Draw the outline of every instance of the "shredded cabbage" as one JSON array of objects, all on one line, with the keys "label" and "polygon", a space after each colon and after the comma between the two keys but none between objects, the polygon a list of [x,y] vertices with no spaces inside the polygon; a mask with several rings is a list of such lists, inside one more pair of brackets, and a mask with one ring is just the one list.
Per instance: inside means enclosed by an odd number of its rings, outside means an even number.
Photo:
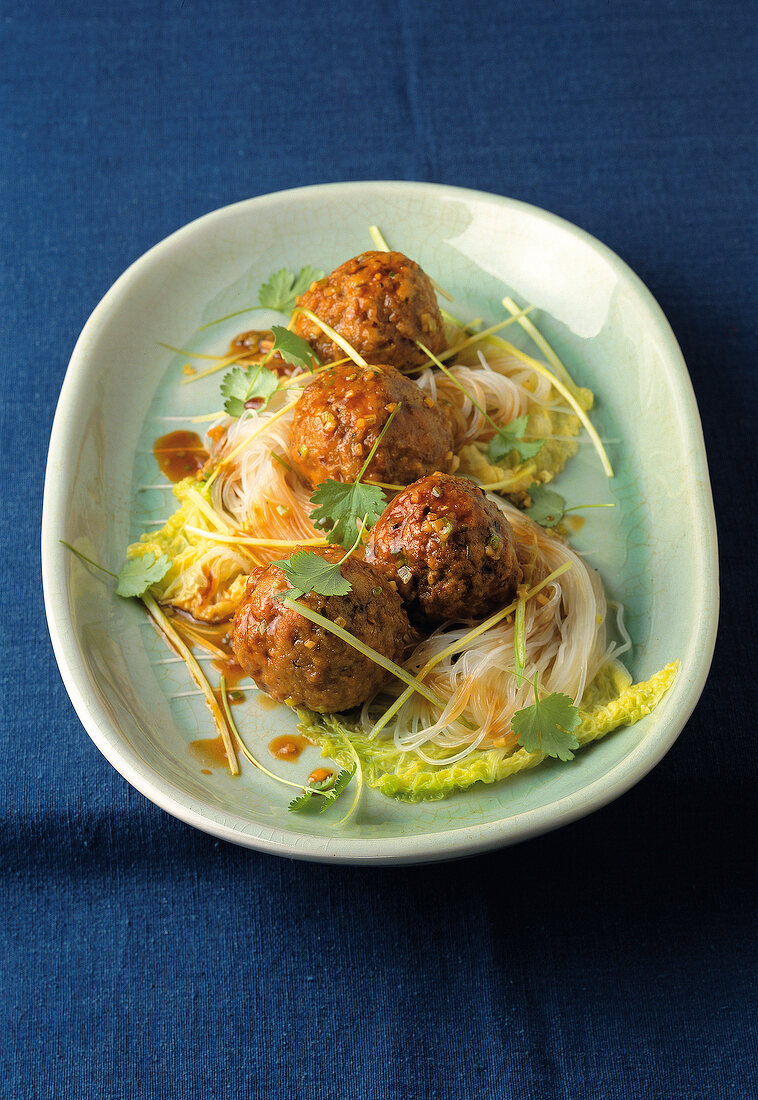
[{"label": "shredded cabbage", "polygon": [[[440,751],[440,765],[430,765],[416,754],[397,750],[391,740],[370,741],[357,724],[339,715],[323,715],[301,708],[297,711],[301,733],[321,747],[323,756],[331,758],[342,767],[349,766],[353,758],[351,748],[358,754],[364,778],[368,785],[386,795],[410,802],[442,799],[457,791],[465,790],[477,782],[494,783],[518,772],[535,767],[545,759],[544,754],[504,748],[476,750],[464,759],[450,765],[444,765],[444,753]],[[609,662],[600,671],[585,692],[579,709],[581,724],[574,732],[581,747],[623,725],[632,725],[651,712],[674,682],[680,663],[674,660],[645,682],[633,684],[627,671],[617,662]]]},{"label": "shredded cabbage", "polygon": [[224,621],[233,614],[242,598],[251,563],[248,555],[231,546],[223,545],[188,530],[188,526],[211,532],[215,529],[209,520],[210,492],[194,477],[188,477],[174,486],[173,490],[181,506],[158,531],[142,534],[140,541],[128,547],[127,558],[140,557],[151,551],[159,555],[166,554],[171,560],[171,567],[163,579],[150,590],[158,601],[187,611],[197,619],[210,622]]}]

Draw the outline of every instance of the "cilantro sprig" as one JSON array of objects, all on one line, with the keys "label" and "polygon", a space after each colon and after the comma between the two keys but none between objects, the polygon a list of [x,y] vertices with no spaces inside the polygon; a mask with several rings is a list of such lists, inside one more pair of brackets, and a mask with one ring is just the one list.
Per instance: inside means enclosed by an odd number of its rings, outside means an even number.
[{"label": "cilantro sprig", "polygon": [[306,291],[312,283],[323,277],[324,272],[306,265],[296,275],[284,267],[272,275],[258,290],[258,305],[238,310],[206,323],[199,328],[203,330],[231,319],[259,309],[270,309],[289,314],[295,305],[297,297]]},{"label": "cilantro sprig", "polygon": [[547,488],[540,483],[532,483],[527,491],[533,503],[525,510],[525,514],[543,527],[552,528],[556,527],[567,513],[592,508],[615,508],[615,503],[607,502],[566,507],[566,499],[560,494]]},{"label": "cilantro sprig", "polygon": [[298,795],[290,802],[288,809],[293,812],[302,810],[315,795],[324,800],[319,812],[322,812],[338,798],[348,785],[357,769],[357,759],[351,769],[342,769],[337,775],[331,774],[320,780],[315,780],[301,787],[299,783],[295,783],[278,775],[265,766],[257,757],[252,754],[240,732],[230,706],[230,698],[225,678],[222,673],[219,679],[219,688],[223,710],[230,730],[243,755],[254,767],[280,784],[291,787],[299,791]]},{"label": "cilantro sprig", "polygon": [[545,444],[545,439],[524,440],[523,438],[528,426],[528,416],[518,417],[504,426],[498,425],[486,410],[452,373],[449,368],[422,343],[417,341],[418,347],[450,380],[468,399],[493,429],[494,434],[488,445],[488,459],[494,465],[498,465],[514,451],[518,454],[520,462],[535,456]]},{"label": "cilantro sprig", "polygon": [[314,281],[321,279],[325,273],[308,265],[304,267],[295,275],[285,267],[276,272],[260,287],[258,295],[260,306],[286,313],[290,312],[296,304],[296,299],[308,289]]},{"label": "cilantro sprig", "polygon": [[271,355],[278,351],[284,360],[304,370],[313,370],[316,359],[309,343],[283,326],[274,325],[271,330],[274,336],[274,344],[269,354]]},{"label": "cilantro sprig", "polygon": [[329,479],[321,483],[311,496],[311,503],[316,506],[311,514],[311,523],[327,532],[332,541],[346,548],[352,545],[355,535],[356,524],[363,519],[366,528],[372,527],[380,517],[387,503],[387,498],[379,486],[361,483],[377,449],[402,405],[400,401],[388,418],[373,445],[355,480],[347,483]]},{"label": "cilantro sprig", "polygon": [[247,368],[236,367],[224,375],[221,385],[221,395],[226,398],[224,409],[229,416],[237,418],[256,401],[262,402],[257,407],[258,411],[265,409],[280,383],[277,373],[265,365],[277,351],[286,362],[307,371],[313,370],[316,359],[310,345],[304,340],[282,326],[273,325],[272,330],[275,341],[263,361]]},{"label": "cilantro sprig", "polygon": [[352,585],[341,573],[341,565],[350,558],[360,544],[365,530],[368,517],[364,516],[358,533],[352,545],[337,562],[329,562],[315,551],[303,550],[297,551],[287,559],[271,562],[284,572],[293,587],[283,592],[277,593],[276,597],[280,602],[286,599],[296,599],[311,592],[327,596],[344,595],[351,591]]},{"label": "cilantro sprig", "polygon": [[261,400],[262,404],[259,409],[265,408],[278,386],[278,377],[275,372],[261,364],[257,364],[247,370],[237,367],[225,375],[221,384],[221,393],[226,399],[224,407],[228,415],[235,418],[240,417],[252,400]]},{"label": "cilantro sprig", "polygon": [[[488,447],[488,458],[495,465],[501,464],[512,451],[516,451],[521,461],[525,461],[535,456],[541,449],[545,443],[545,439],[524,440],[523,437],[528,425],[528,416],[524,415],[515,419],[503,427],[496,427],[495,434],[490,441]],[[484,412],[491,425],[495,422]]]},{"label": "cilantro sprig", "polygon": [[354,761],[351,768],[340,770],[338,774],[332,774],[322,779],[313,781],[306,785],[301,794],[290,802],[288,808],[290,812],[298,812],[303,810],[311,801],[315,797],[319,798],[319,812],[323,813],[342,793],[346,788],[356,772],[357,765]]},{"label": "cilantro sprig", "polygon": [[311,501],[316,507],[311,514],[311,520],[316,527],[325,530],[332,542],[346,547],[352,544],[357,521],[366,516],[366,527],[372,527],[381,515],[387,503],[386,495],[379,486],[363,484],[358,480],[349,484],[329,479],[320,484],[311,497]]},{"label": "cilantro sprig", "polygon": [[518,735],[518,743],[528,752],[541,752],[547,756],[566,761],[573,759],[573,750],[578,748],[578,740],[573,732],[581,722],[578,709],[565,694],[555,692],[540,698],[537,674],[533,682],[534,703],[516,712],[511,721],[513,731]]},{"label": "cilantro sprig", "polygon": [[527,491],[533,503],[524,512],[537,523],[544,527],[553,528],[560,522],[564,514],[566,502],[564,497],[553,490],[548,489],[540,483],[532,483]]},{"label": "cilantro sprig", "polygon": [[170,558],[164,554],[159,555],[151,551],[142,556],[130,559],[125,563],[124,567],[117,577],[116,594],[124,598],[143,597],[150,587],[163,579],[171,567],[172,563]]},{"label": "cilantro sprig", "polygon": [[115,573],[89,557],[65,540],[59,541],[82,561],[117,580],[116,594],[124,598],[143,597],[150,587],[162,580],[173,564],[168,556],[150,551],[141,556],[129,559],[120,573]]},{"label": "cilantro sprig", "polygon": [[285,592],[276,595],[280,598],[296,599],[311,592],[327,596],[347,594],[351,589],[351,583],[342,576],[339,567],[344,558],[338,563],[331,563],[313,551],[301,550],[296,552],[287,559],[271,562],[284,572],[292,587]]}]

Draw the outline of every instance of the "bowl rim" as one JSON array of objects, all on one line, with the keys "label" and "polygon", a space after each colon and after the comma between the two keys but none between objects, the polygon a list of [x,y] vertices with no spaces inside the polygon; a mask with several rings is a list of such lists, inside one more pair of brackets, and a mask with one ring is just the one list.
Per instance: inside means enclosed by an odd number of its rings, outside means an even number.
[{"label": "bowl rim", "polygon": [[[566,825],[612,802],[640,781],[667,753],[686,724],[704,688],[715,647],[719,599],[716,525],[700,417],[688,371],[672,329],[654,297],[634,271],[610,248],[573,223],[529,203],[488,192],[443,184],[395,180],[369,180],[309,185],[249,198],[210,211],[171,233],[128,266],[95,307],[78,338],[63,381],[51,432],[44,486],[41,538],[43,592],[49,632],[62,680],[76,712],[91,739],[121,775],[152,802],[179,819],[217,837],[268,853],[319,862],[377,864],[423,863],[463,857],[519,842]],[[69,624],[66,576],[68,553],[59,541],[72,481],[58,460],[76,417],[90,368],[87,349],[133,282],[199,229],[243,210],[307,201],[325,193],[360,194],[368,189],[390,195],[411,191],[470,201],[483,201],[531,215],[577,238],[609,263],[622,278],[651,321],[664,347],[671,380],[684,413],[682,418],[699,468],[697,526],[690,533],[696,544],[700,567],[696,598],[700,600],[700,632],[687,657],[687,675],[671,689],[681,696],[678,707],[657,725],[655,738],[646,737],[610,770],[579,791],[503,819],[408,836],[348,838],[297,833],[248,821],[212,808],[196,809],[177,787],[139,759],[115,734],[115,729],[93,693]]]}]

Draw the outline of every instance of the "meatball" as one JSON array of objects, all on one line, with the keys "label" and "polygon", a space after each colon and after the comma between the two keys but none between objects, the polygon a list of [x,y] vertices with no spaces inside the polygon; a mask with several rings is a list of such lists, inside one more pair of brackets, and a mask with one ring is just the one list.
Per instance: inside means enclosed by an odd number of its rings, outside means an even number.
[{"label": "meatball", "polygon": [[[387,677],[386,671],[333,634],[284,606],[274,595],[290,587],[284,572],[274,564],[251,572],[244,597],[235,615],[232,642],[237,662],[260,688],[279,701],[325,713],[341,711],[360,705],[376,693]],[[401,658],[409,636],[409,622],[400,598],[389,582],[370,565],[352,557],[341,565],[340,571],[353,587],[346,595],[328,597],[312,593],[300,598],[306,605],[346,629],[385,656],[396,661]],[[345,556],[341,547],[328,547],[316,552],[332,563]]]},{"label": "meatball", "polygon": [[[415,342],[420,341],[436,354],[443,350],[446,344],[443,323],[431,280],[419,266],[401,253],[370,251],[348,260],[323,279],[315,283],[298,300],[298,305],[306,307],[337,331],[370,363],[390,362],[402,370],[417,369],[427,361]],[[326,362],[343,357],[344,352],[304,315],[297,315],[294,331],[310,343],[322,361]]]},{"label": "meatball", "polygon": [[346,482],[356,479],[374,443],[393,411],[400,406],[370,464],[366,476],[377,481],[405,485],[436,469],[451,470],[454,459],[452,433],[447,416],[415,383],[391,366],[363,368],[351,364],[338,366],[322,373],[303,392],[294,410],[290,434],[290,451],[293,464],[312,488],[329,478]]},{"label": "meatball", "polygon": [[486,615],[510,601],[523,578],[514,544],[513,533],[501,510],[470,480],[437,472],[421,479],[396,496],[373,528],[364,556],[396,584],[406,603],[410,617],[421,625],[429,626],[450,619],[468,619]]}]

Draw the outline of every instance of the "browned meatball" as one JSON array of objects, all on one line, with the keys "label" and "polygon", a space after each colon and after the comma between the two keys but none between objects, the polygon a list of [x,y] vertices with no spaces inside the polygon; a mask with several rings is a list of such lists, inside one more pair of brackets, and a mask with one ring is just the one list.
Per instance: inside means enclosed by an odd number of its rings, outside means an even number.
[{"label": "browned meatball", "polygon": [[[291,587],[283,571],[273,564],[251,572],[242,602],[235,616],[232,643],[237,662],[260,688],[276,699],[294,706],[304,705],[316,711],[328,713],[350,709],[365,702],[381,687],[387,676],[385,670],[340,639],[282,604],[274,595]],[[300,598],[306,605],[346,629],[387,658],[400,660],[409,635],[409,624],[399,596],[385,578],[365,562],[350,557],[339,569],[353,587],[347,595],[326,597],[312,593]],[[345,552],[339,547],[328,547],[317,552],[328,561],[338,562]]]},{"label": "browned meatball", "polygon": [[359,368],[352,364],[338,366],[322,373],[303,392],[294,410],[290,434],[291,461],[313,488],[328,478],[340,481],[350,481],[356,478],[373,445],[393,410],[400,406],[369,466],[367,476],[375,481],[405,485],[436,469],[451,469],[453,461],[453,439],[447,416],[414,382],[390,366]]},{"label": "browned meatball", "polygon": [[471,481],[437,472],[419,480],[397,496],[386,509],[373,529],[364,558],[374,564],[395,582],[406,603],[410,617],[422,624],[431,625],[450,619],[469,619],[486,615],[511,601],[523,577],[514,546],[513,533],[501,510]]},{"label": "browned meatball", "polygon": [[[309,309],[338,332],[370,363],[390,362],[401,369],[416,369],[426,363],[426,357],[416,345],[418,340],[436,354],[445,348],[445,339],[443,323],[431,281],[419,265],[399,252],[370,251],[353,258],[339,266],[327,277],[313,284],[297,303]],[[335,344],[308,318],[298,314],[294,331],[310,343],[323,363],[343,357],[344,351]]]}]

